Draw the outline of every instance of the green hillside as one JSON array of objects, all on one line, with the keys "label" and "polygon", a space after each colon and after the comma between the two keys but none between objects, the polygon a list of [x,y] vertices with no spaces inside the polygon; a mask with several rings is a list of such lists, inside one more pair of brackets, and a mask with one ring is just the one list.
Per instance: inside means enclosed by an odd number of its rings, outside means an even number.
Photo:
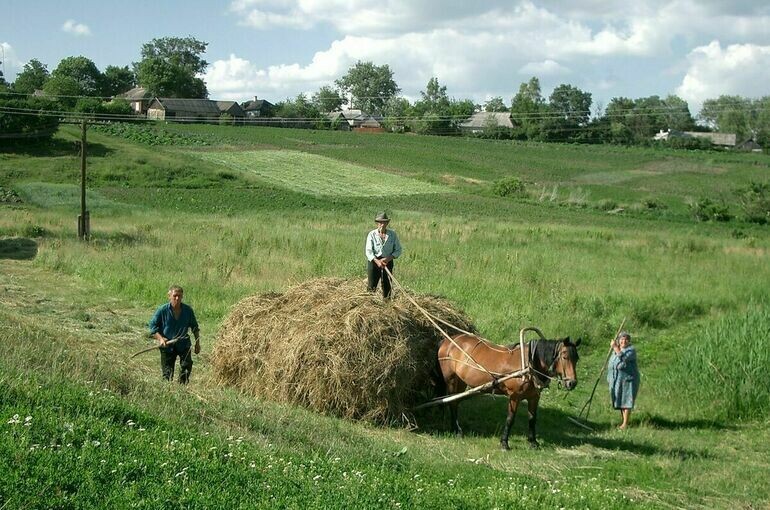
[{"label": "green hillside", "polygon": [[[765,377],[770,360],[763,341],[770,336],[770,226],[749,219],[747,209],[763,202],[747,190],[770,185],[770,159],[765,155],[491,141],[475,139],[244,127],[171,125],[154,127],[93,127],[89,130],[88,197],[93,238],[86,244],[76,240],[76,216],[80,211],[78,129],[64,126],[49,145],[0,150],[0,452],[0,508],[353,508],[760,508],[770,504],[766,475],[770,445],[770,390]],[[462,440],[448,433],[448,414],[429,411],[417,415],[418,430],[350,422],[252,398],[213,384],[209,354],[217,331],[229,308],[244,296],[282,290],[313,277],[364,278],[363,239],[377,210],[387,210],[405,248],[396,266],[398,279],[414,292],[440,295],[467,312],[484,336],[503,344],[517,341],[520,327],[537,326],[549,336],[582,337],[578,388],[569,394],[552,387],[542,395],[538,426],[540,450],[527,449],[525,411],[517,417],[509,453],[497,450],[507,405],[501,397],[481,396],[461,404]],[[201,323],[203,348],[187,388],[161,383],[156,352],[130,359],[130,355],[149,345],[145,325],[171,283],[181,284]],[[624,317],[641,357],[642,388],[630,431],[620,432],[601,380],[590,414],[596,432],[590,434],[570,423],[592,391],[613,334]],[[500,196],[505,183],[516,183],[518,191]]]}]

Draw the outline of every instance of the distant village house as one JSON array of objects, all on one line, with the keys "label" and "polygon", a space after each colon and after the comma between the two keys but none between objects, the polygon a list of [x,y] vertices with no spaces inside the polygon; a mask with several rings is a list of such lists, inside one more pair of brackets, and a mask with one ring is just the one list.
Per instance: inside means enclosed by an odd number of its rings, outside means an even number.
[{"label": "distant village house", "polygon": [[327,117],[335,128],[339,130],[367,132],[385,132],[380,121],[381,119],[357,109],[350,109],[348,110],[342,110],[329,113]]},{"label": "distant village house", "polygon": [[241,106],[246,118],[269,117],[274,113],[275,105],[264,99],[259,99],[256,95],[253,100],[247,101],[241,104]]},{"label": "distant village house", "polygon": [[137,114],[143,115],[146,113],[152,97],[148,90],[144,87],[138,86],[114,97],[124,99],[129,102],[133,110]]},{"label": "distant village house", "polygon": [[154,120],[172,120],[188,122],[218,122],[221,113],[216,101],[204,99],[155,98],[150,103],[147,110],[147,118]]},{"label": "distant village house", "polygon": [[760,152],[763,148],[753,139],[748,137],[745,141],[738,142],[737,134],[733,133],[703,132],[683,131],[670,130],[661,130],[652,138],[657,141],[667,141],[673,138],[696,138],[709,140],[713,146],[756,152]]}]

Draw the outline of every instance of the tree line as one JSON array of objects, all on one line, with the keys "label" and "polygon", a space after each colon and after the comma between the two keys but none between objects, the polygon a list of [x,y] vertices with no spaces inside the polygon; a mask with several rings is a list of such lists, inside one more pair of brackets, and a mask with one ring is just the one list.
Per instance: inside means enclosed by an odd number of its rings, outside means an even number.
[{"label": "tree line", "polygon": [[[508,103],[499,95],[480,105],[469,99],[451,98],[436,76],[431,78],[414,103],[402,96],[389,66],[359,61],[331,85],[324,86],[311,95],[303,94],[277,102],[268,115],[309,121],[324,120],[327,114],[346,106],[378,117],[388,130],[452,136],[461,132],[460,125],[476,112],[508,112],[513,127],[502,126],[491,118],[477,136],[523,140],[583,143],[650,144],[654,135],[661,129],[680,131],[715,131],[735,133],[740,140],[752,138],[764,146],[770,145],[770,96],[754,99],[726,95],[705,101],[699,116],[693,117],[685,100],[674,95],[637,98],[615,97],[605,106],[594,104],[590,93],[569,84],[560,84],[545,98],[537,76],[523,83]],[[208,91],[201,77],[208,64],[202,57],[208,44],[191,37],[166,37],[154,39],[141,47],[140,60],[129,66],[107,66],[102,73],[90,59],[82,56],[64,58],[50,74],[46,65],[36,59],[28,61],[13,83],[6,83],[0,73],[0,108],[0,132],[12,133],[22,121],[9,119],[8,108],[44,109],[110,115],[131,115],[131,107],[126,101],[106,100],[141,84],[152,97],[207,98]],[[680,144],[696,146],[705,142],[700,139],[686,139]],[[42,90],[42,98],[32,97],[37,90]]]}]

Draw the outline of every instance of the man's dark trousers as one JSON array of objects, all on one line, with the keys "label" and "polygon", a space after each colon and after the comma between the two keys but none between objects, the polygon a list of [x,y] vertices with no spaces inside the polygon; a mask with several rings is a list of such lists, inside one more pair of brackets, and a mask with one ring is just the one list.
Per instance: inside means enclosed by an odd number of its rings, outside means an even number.
[{"label": "man's dark trousers", "polygon": [[[372,261],[368,261],[367,266],[368,288],[371,292],[375,291],[378,284],[381,279],[382,283],[383,298],[389,299],[391,292],[391,282],[387,273]],[[392,273],[394,267],[392,259],[387,265],[388,270]]]}]

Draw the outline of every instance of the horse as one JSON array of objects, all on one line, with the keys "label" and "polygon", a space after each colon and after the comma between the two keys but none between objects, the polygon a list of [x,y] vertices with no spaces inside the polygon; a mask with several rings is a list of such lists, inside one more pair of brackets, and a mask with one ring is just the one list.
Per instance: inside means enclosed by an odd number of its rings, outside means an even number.
[{"label": "horse", "polygon": [[[528,404],[528,442],[531,447],[537,448],[536,431],[537,411],[541,389],[547,386],[554,377],[568,390],[574,389],[577,384],[576,367],[578,357],[577,348],[581,340],[574,343],[568,337],[558,340],[534,340],[524,344],[524,355],[531,369],[529,375],[511,378],[492,385],[490,393],[500,392],[508,396],[508,411],[500,442],[502,450],[509,450],[508,439],[520,400],[526,399]],[[438,388],[448,395],[463,392],[467,386],[475,387],[494,381],[506,375],[522,369],[522,356],[519,343],[506,347],[496,345],[471,334],[460,334],[442,342],[439,348],[438,357],[441,374]],[[463,436],[458,419],[458,401],[449,403],[452,425],[456,436]]]}]

